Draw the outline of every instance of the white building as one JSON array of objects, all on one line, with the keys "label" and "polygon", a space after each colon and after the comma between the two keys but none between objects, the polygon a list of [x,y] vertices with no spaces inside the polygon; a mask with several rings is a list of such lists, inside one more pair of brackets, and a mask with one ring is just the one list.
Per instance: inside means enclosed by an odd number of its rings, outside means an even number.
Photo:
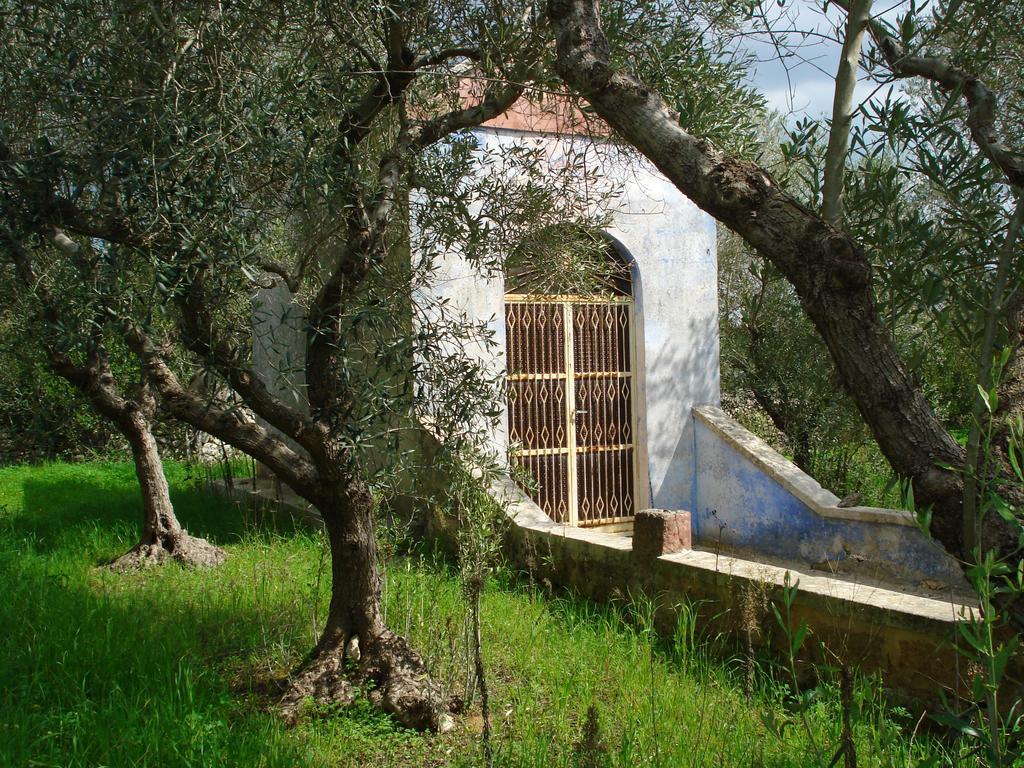
[{"label": "white building", "polygon": [[606,232],[609,259],[622,264],[628,279],[620,280],[614,291],[585,295],[527,295],[512,276],[487,279],[454,254],[441,267],[435,289],[475,319],[490,320],[499,345],[494,363],[508,370],[509,391],[504,429],[494,436],[495,448],[533,475],[537,485],[528,490],[553,520],[577,526],[627,522],[635,510],[650,506],[689,510],[694,492],[694,405],[719,403],[718,325],[715,223],[645,161],[607,141],[557,130],[570,123],[532,115],[524,108],[475,131],[484,157],[515,143],[541,144],[554,164],[568,154],[592,167],[617,188],[611,223]]},{"label": "white building", "polygon": [[[694,544],[768,561],[779,561],[903,582],[958,582],[958,566],[918,529],[907,512],[860,507],[840,508],[836,497],[720,411],[716,224],[646,161],[608,140],[564,130],[579,121],[555,120],[524,107],[474,131],[483,158],[518,142],[542,147],[550,163],[584,154],[617,187],[618,197],[605,236],[609,261],[623,265],[623,276],[612,289],[579,295],[526,293],[513,275],[484,276],[456,253],[443,258],[431,289],[472,320],[490,324],[498,345],[475,352],[506,375],[508,396],[502,425],[492,436],[493,450],[531,477],[521,486],[554,524],[628,531],[635,510],[651,507],[691,512]],[[300,343],[300,324],[280,287],[265,293],[257,348],[262,357],[278,356],[273,367],[280,370],[280,344]]]}]

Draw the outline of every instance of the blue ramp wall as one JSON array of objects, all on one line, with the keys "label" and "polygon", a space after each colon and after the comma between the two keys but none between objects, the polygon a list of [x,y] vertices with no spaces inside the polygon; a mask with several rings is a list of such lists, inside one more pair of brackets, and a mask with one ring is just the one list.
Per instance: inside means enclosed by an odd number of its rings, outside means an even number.
[{"label": "blue ramp wall", "polygon": [[695,409],[696,480],[692,511],[694,542],[707,549],[768,557],[842,573],[849,573],[886,581],[915,582],[931,589],[963,584],[962,572],[955,560],[915,525],[908,512],[861,507],[837,508],[837,498],[754,435],[745,430],[717,408],[703,407]]}]

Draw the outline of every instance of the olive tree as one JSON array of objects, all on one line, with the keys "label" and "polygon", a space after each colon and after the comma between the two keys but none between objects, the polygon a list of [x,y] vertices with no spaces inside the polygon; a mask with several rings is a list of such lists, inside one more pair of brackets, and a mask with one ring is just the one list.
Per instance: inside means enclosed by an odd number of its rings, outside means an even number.
[{"label": "olive tree", "polygon": [[[283,711],[294,718],[305,701],[343,704],[364,690],[376,704],[410,727],[444,728],[451,702],[406,640],[387,627],[382,608],[374,514],[396,471],[394,464],[427,420],[447,452],[464,455],[478,447],[480,426],[495,417],[495,376],[466,349],[490,343],[489,334],[427,291],[445,254],[456,250],[486,277],[521,240],[539,240],[566,222],[586,228],[601,217],[585,194],[589,184],[568,167],[548,171],[539,146],[484,150],[467,131],[505,112],[540,76],[547,56],[542,15],[529,3],[368,2],[174,6],[128,2],[27,4],[11,10],[6,29],[0,140],[5,188],[19,211],[18,232],[49,258],[68,260],[83,250],[96,255],[108,277],[99,283],[109,327],[116,327],[143,364],[145,380],[173,416],[251,455],[320,512],[331,550],[332,592],[322,637],[284,688]],[[286,287],[297,309],[301,341],[290,370],[269,373],[254,365],[252,324],[238,321],[255,295],[275,285]],[[189,389],[174,362],[183,350],[198,369],[223,382],[229,396],[217,398]],[[108,278],[123,271],[139,277],[130,284]],[[491,172],[471,173],[483,161]]]},{"label": "olive tree", "polygon": [[[4,222],[0,228],[0,293],[6,297],[8,311],[18,312],[35,334],[31,341],[34,352],[41,354],[50,370],[73,387],[101,418],[108,420],[130,446],[141,493],[143,511],[142,532],[137,545],[111,562],[112,569],[124,571],[172,561],[191,566],[218,566],[226,557],[225,551],[203,539],[189,535],[175,515],[153,427],[159,397],[135,360],[135,376],[123,365],[113,366],[110,351],[110,320],[106,301],[107,289],[96,290],[100,260],[86,248],[78,249],[59,238],[57,252],[16,205],[19,192],[31,194],[39,180],[26,173],[4,176],[0,209]],[[121,338],[115,334],[112,341],[123,349]],[[65,262],[55,256],[61,252],[68,256]]]},{"label": "olive tree", "polygon": [[[826,345],[841,380],[895,472],[912,481],[917,505],[931,513],[931,530],[950,552],[969,562],[975,557],[964,512],[964,479],[967,456],[928,401],[878,310],[871,254],[849,230],[837,224],[840,207],[832,205],[828,219],[795,197],[759,164],[728,151],[695,133],[659,92],[618,63],[601,25],[601,6],[594,0],[552,0],[547,7],[557,44],[559,72],[619,134],[643,152],[677,187],[774,265],[793,286],[803,308]],[[1007,141],[995,94],[980,75],[940,56],[917,55],[914,27],[918,13],[899,34],[873,18],[865,22],[877,53],[895,78],[921,78],[948,96],[949,110],[960,110],[976,150],[1002,178],[1002,184],[1015,192],[1021,183],[1024,156]],[[987,516],[982,533],[983,544],[1012,554],[1018,548],[1018,528],[998,515]],[[999,235],[1009,262],[1015,259],[1013,227]],[[964,12],[962,3],[950,4],[951,17]],[[863,17],[849,28],[859,36]],[[842,152],[845,142],[836,142],[833,152]],[[844,101],[838,98],[839,116],[844,114]]]}]

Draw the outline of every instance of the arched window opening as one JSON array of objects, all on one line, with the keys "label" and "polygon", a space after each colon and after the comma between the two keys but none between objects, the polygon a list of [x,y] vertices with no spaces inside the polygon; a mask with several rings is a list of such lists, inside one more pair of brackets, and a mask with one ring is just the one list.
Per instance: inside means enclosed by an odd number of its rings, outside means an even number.
[{"label": "arched window opening", "polygon": [[506,293],[518,295],[632,296],[632,276],[628,258],[603,235],[573,227],[558,228],[547,228],[524,239],[510,256],[506,264]]}]

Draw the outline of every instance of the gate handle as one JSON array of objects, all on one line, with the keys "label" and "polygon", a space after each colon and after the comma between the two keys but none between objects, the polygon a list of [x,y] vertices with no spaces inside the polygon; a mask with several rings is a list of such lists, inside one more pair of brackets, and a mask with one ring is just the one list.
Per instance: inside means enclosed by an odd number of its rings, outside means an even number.
[{"label": "gate handle", "polygon": [[575,413],[578,414],[586,414],[590,412],[587,410],[576,410]]}]

